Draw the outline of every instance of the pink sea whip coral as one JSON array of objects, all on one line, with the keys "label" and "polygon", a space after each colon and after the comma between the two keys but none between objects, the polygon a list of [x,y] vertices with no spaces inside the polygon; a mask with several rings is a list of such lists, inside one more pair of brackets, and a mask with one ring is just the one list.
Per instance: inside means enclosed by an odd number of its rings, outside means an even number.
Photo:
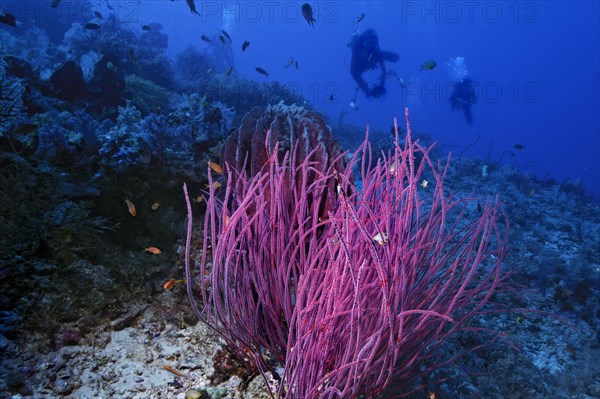
[{"label": "pink sea whip coral", "polygon": [[[444,180],[448,165],[434,164],[429,155],[431,148],[424,148],[412,138],[406,109],[407,133],[403,147],[396,141],[395,152],[373,159],[367,137],[344,170],[336,170],[333,161],[328,169],[315,171],[311,152],[303,159],[296,159],[297,147],[280,161],[276,149],[261,170],[251,178],[229,167],[225,194],[220,199],[216,194],[210,173],[202,252],[198,270],[190,265],[191,209],[188,198],[189,219],[186,258],[188,293],[197,316],[220,334],[242,362],[263,374],[274,365],[282,366],[284,371],[275,395],[288,398],[345,398],[377,395],[393,382],[405,386],[423,372],[422,361],[435,359],[435,348],[451,334],[464,329],[476,330],[465,322],[480,312],[504,279],[500,269],[508,228],[498,226],[496,222],[500,209],[496,200],[485,201],[480,214],[474,221],[466,221],[466,214],[475,199],[458,199],[444,193]],[[352,167],[361,164],[362,191],[352,184]],[[334,202],[326,216],[319,213],[319,201]],[[337,193],[327,189],[332,180],[336,182]],[[425,177],[431,181],[421,185]],[[199,295],[202,305],[195,303]]]}]

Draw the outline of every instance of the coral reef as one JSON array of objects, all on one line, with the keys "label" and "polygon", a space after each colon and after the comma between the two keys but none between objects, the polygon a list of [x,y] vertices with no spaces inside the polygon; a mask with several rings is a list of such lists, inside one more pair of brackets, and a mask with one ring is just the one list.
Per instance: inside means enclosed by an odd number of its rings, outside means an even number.
[{"label": "coral reef", "polygon": [[199,83],[200,79],[209,77],[212,67],[210,60],[206,57],[194,46],[189,46],[177,55],[175,67],[178,85],[183,88]]},{"label": "coral reef", "polygon": [[83,72],[80,66],[76,64],[73,60],[69,60],[53,72],[51,76],[50,81],[55,92],[55,97],[68,101],[72,101],[86,97],[86,86],[84,80]]},{"label": "coral reef", "polygon": [[7,63],[2,59],[0,59],[0,137],[15,127],[16,123],[21,120],[24,109],[23,98],[24,88],[19,79],[7,75],[6,72]]},{"label": "coral reef", "polygon": [[135,48],[138,38],[135,33],[120,22],[119,18],[116,15],[112,14],[101,20],[96,22],[100,28],[95,30],[90,30],[85,28],[85,23],[81,22],[73,22],[71,29],[65,33],[60,49],[66,53],[73,53],[74,61],[79,62],[81,56],[92,51],[106,56],[110,56],[115,66],[119,68],[123,68],[125,73],[134,73],[134,62],[129,55],[129,49]]},{"label": "coral reef", "polygon": [[103,144],[99,151],[103,165],[107,167],[106,172],[110,174],[126,172],[141,165],[145,165],[149,168],[152,160],[162,163],[188,165],[192,162],[199,162],[215,146],[219,147],[224,138],[224,134],[230,125],[234,114],[231,109],[220,103],[207,104],[203,98],[197,95],[181,96],[178,101],[173,101],[169,107],[176,107],[166,115],[151,113],[144,117],[131,100],[125,107],[118,107],[117,123],[102,138]]},{"label": "coral reef", "polygon": [[115,55],[104,56],[95,64],[94,69],[93,76],[90,80],[88,86],[90,103],[90,107],[99,115],[99,119],[106,117],[113,119],[117,116],[113,113],[117,106],[124,105],[126,99],[123,95],[126,85],[122,69],[118,69],[115,64]]},{"label": "coral reef", "polygon": [[27,28],[21,35],[15,36],[4,30],[0,30],[0,43],[2,43],[1,51],[5,53],[28,61],[31,65],[35,66],[36,72],[48,68],[57,61],[50,50],[52,46],[46,32],[36,26]]},{"label": "coral reef", "polygon": [[343,160],[339,158],[342,152],[340,147],[333,141],[330,129],[318,113],[296,105],[287,105],[280,103],[269,107],[264,111],[257,107],[245,115],[239,128],[230,135],[223,148],[223,162],[230,165],[237,170],[242,170],[243,166],[250,177],[256,175],[268,161],[268,155],[274,151],[277,143],[278,155],[281,161],[285,153],[294,150],[293,145],[297,144],[299,148],[295,158],[302,162],[311,152],[316,151],[313,157],[316,171],[326,171],[333,163],[335,168],[340,171],[344,169]]},{"label": "coral reef", "polygon": [[141,34],[137,43],[134,49],[130,47],[128,54],[135,64],[135,73],[141,77],[151,81],[160,86],[170,89],[174,88],[175,84],[174,77],[174,69],[172,63],[168,57],[164,54],[168,47],[168,36],[164,33],[160,32],[162,26],[156,22],[150,25],[152,29]]},{"label": "coral reef", "polygon": [[251,111],[255,106],[263,107],[281,102],[289,105],[294,104],[303,104],[308,107],[303,98],[296,93],[277,82],[261,83],[237,76],[234,70],[229,73],[225,70],[218,72],[218,68],[213,62],[212,58],[204,52],[201,52],[194,47],[190,46],[177,55],[175,70],[179,89],[187,93],[202,93],[208,102],[221,101],[227,104],[235,104],[236,112],[240,117]]},{"label": "coral reef", "polygon": [[[223,147],[222,154],[223,163],[230,166],[239,172],[244,170],[248,176],[255,176],[269,164],[269,157],[276,153],[281,163],[286,153],[293,153],[296,161],[301,164],[310,155],[312,166],[306,177],[309,182],[318,179],[322,174],[331,169],[341,171],[345,169],[346,161],[339,146],[332,138],[331,131],[322,118],[317,112],[295,105],[287,105],[280,103],[269,107],[263,112],[258,106],[245,115],[239,128],[231,133]],[[319,205],[318,213],[324,218],[332,207],[331,195],[337,191],[338,182],[333,178],[329,178],[328,187],[324,194],[323,202],[314,198],[314,203]],[[302,190],[302,182],[289,176],[288,185],[296,184],[298,190]]]},{"label": "coral reef", "polygon": [[172,93],[166,89],[146,79],[133,75],[129,75],[125,77],[125,88],[124,93],[131,101],[132,105],[136,107],[145,116],[154,113],[158,114],[164,112],[169,109]]},{"label": "coral reef", "polygon": [[91,170],[98,161],[97,151],[100,145],[100,140],[97,132],[108,127],[110,122],[106,121],[102,124],[95,120],[91,115],[80,109],[72,113],[68,111],[59,112],[54,110],[48,111],[42,114],[35,115],[32,119],[39,127],[35,132],[37,143],[35,153],[36,157],[47,161],[51,161],[56,165],[64,167],[75,166],[87,171]]}]

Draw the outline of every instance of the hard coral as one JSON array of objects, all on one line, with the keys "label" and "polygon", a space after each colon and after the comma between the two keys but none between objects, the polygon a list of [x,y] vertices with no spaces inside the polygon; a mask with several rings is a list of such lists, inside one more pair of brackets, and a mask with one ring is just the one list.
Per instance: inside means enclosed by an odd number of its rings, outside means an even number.
[{"label": "hard coral", "polygon": [[[293,152],[298,165],[310,157],[311,161],[311,168],[307,176],[308,181],[312,181],[318,178],[332,168],[336,171],[341,171],[346,167],[342,151],[338,144],[333,140],[330,129],[318,113],[295,105],[290,106],[280,103],[269,107],[264,113],[259,108],[255,108],[244,117],[241,126],[229,136],[223,147],[222,161],[238,171],[244,170],[250,176],[255,176],[268,164],[270,155],[277,151],[277,157],[282,163],[286,153]],[[336,180],[332,177],[327,184],[327,189],[324,195],[323,202],[315,201],[319,206],[318,212],[324,219],[332,205],[330,195],[336,192]],[[294,181],[300,190],[301,179],[288,175],[289,185]]]},{"label": "hard coral", "polygon": [[166,89],[149,80],[140,77],[136,75],[129,75],[125,77],[125,85],[126,83],[125,93],[131,100],[132,104],[145,115],[152,113],[158,113],[162,111],[168,110],[171,99],[171,93]]},{"label": "hard coral", "polygon": [[11,128],[12,128],[22,115],[24,108],[23,100],[22,97],[25,90],[20,80],[7,76],[6,71],[5,73],[6,64],[3,59],[0,62],[0,122],[0,136]]},{"label": "hard coral", "polygon": [[206,71],[212,67],[208,58],[193,46],[189,46],[178,54],[176,58],[175,68],[178,82],[184,82],[183,86],[189,86],[196,82],[201,81],[199,80],[207,77]]},{"label": "hard coral", "polygon": [[[250,176],[254,176],[268,160],[267,153],[272,153],[275,148],[275,144],[279,143],[279,155],[281,160],[286,152],[290,150],[293,143],[298,143],[297,159],[303,161],[312,150],[316,150],[314,157],[316,169],[321,171],[326,170],[330,163],[335,161],[337,170],[343,170],[343,161],[339,157],[342,152],[340,147],[333,140],[330,129],[318,113],[300,106],[280,104],[268,107],[264,112],[257,106],[244,116],[241,126],[229,136],[223,148],[223,161],[238,170],[242,169],[246,158],[245,170]],[[270,130],[269,138],[266,134]]]},{"label": "hard coral", "polygon": [[41,70],[48,67],[53,60],[50,54],[52,49],[47,33],[43,30],[37,27],[30,26],[17,36],[6,30],[0,31],[0,40],[2,53],[28,61],[32,65],[34,65],[36,70]]},{"label": "hard coral", "polygon": [[75,101],[73,100],[84,98],[86,94],[86,87],[82,68],[72,60],[69,60],[53,72],[50,79],[55,96],[58,98],[70,101]]}]

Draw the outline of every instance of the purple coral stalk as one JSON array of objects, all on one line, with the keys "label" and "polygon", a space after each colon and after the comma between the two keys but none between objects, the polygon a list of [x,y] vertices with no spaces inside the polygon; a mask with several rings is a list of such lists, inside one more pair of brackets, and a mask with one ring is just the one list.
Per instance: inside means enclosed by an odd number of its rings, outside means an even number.
[{"label": "purple coral stalk", "polygon": [[[296,303],[297,281],[304,272],[313,248],[318,248],[320,231],[327,223],[320,220],[320,210],[325,201],[334,197],[329,194],[331,170],[316,170],[312,160],[317,148],[304,159],[295,159],[296,150],[279,161],[277,145],[269,160],[253,178],[227,167],[227,185],[222,199],[216,194],[209,169],[209,188],[203,238],[203,248],[199,271],[200,278],[192,285],[195,275],[188,271],[188,291],[196,312],[202,321],[213,327],[224,339],[240,360],[262,372],[267,368],[266,352],[280,364],[285,362],[289,325]],[[193,293],[195,289],[199,291],[203,307],[196,306]],[[191,232],[188,224],[188,243]]]},{"label": "purple coral stalk", "polygon": [[[193,288],[200,290],[203,308],[195,308],[200,318],[217,330],[242,361],[264,373],[270,359],[285,367],[276,396],[290,398],[342,398],[377,395],[393,382],[405,386],[421,373],[419,366],[451,334],[466,328],[466,321],[481,310],[503,279],[499,271],[508,229],[501,230],[495,222],[500,211],[497,200],[487,200],[477,220],[466,221],[468,206],[476,199],[459,199],[444,194],[444,179],[449,165],[434,164],[429,155],[430,150],[413,141],[406,109],[407,133],[403,148],[396,139],[395,153],[373,161],[368,136],[345,170],[315,170],[311,155],[302,160],[294,158],[295,151],[279,162],[276,149],[261,172],[251,178],[229,169],[224,199],[218,200],[209,174],[210,189],[205,220],[200,275],[209,277],[193,285],[188,261],[188,291],[193,302]],[[351,169],[360,160],[363,190],[359,192],[352,183]],[[320,213],[324,200],[334,204],[326,216]],[[208,244],[212,242],[212,255],[208,253]],[[332,180],[339,190],[331,190]]]}]

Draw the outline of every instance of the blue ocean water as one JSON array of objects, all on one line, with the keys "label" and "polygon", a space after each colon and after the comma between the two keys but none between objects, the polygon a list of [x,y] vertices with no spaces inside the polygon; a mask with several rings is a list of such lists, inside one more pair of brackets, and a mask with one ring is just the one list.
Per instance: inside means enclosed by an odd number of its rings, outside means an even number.
[{"label": "blue ocean water", "polygon": [[[263,82],[278,82],[304,96],[307,101],[335,121],[341,112],[348,111],[356,86],[349,73],[351,53],[348,44],[353,33],[373,28],[378,34],[381,48],[399,54],[399,61],[387,65],[397,76],[387,79],[385,96],[366,98],[362,92],[357,96],[357,108],[345,116],[345,122],[388,131],[393,117],[403,115],[403,107],[409,107],[414,126],[456,154],[475,142],[463,155],[479,157],[487,162],[502,161],[544,179],[553,178],[560,182],[581,182],[591,194],[600,195],[600,128],[599,3],[591,1],[508,2],[319,1],[311,3],[316,22],[313,28],[303,19],[300,2],[222,1],[202,1],[195,4],[200,15],[191,13],[184,1],[135,1],[97,2],[88,7],[77,6],[78,2],[64,2],[61,8],[51,9],[42,1],[2,2],[2,8],[13,13],[25,23],[40,23],[52,35],[53,21],[93,17],[91,9],[115,13],[120,22],[135,27],[158,22],[169,38],[167,54],[173,58],[191,44],[202,51],[205,45],[200,39],[201,34],[214,35],[224,29],[231,35],[236,74]],[[448,100],[454,80],[448,63],[455,57],[463,57],[470,76],[474,82],[477,101],[472,107],[474,122],[467,125],[461,112],[451,112]],[[438,66],[431,70],[420,71],[419,65],[433,59]],[[291,56],[300,68],[283,68]],[[268,78],[255,72],[257,65],[269,72]],[[241,49],[243,40],[251,42],[246,52]],[[378,71],[365,75],[376,80]],[[365,17],[358,23],[353,22],[362,13]],[[525,147],[516,151],[515,144]]]},{"label": "blue ocean water", "polygon": [[[525,173],[532,173],[543,179],[553,178],[560,182],[581,180],[590,193],[600,196],[600,128],[599,3],[591,1],[511,2],[318,1],[311,2],[316,21],[313,29],[305,22],[298,2],[197,2],[199,16],[189,13],[184,2],[144,1],[140,3],[124,3],[121,10],[124,17],[130,17],[133,23],[160,22],[169,37],[169,53],[174,56],[190,44],[203,48],[198,35],[225,29],[232,35],[236,72],[259,81],[277,81],[301,93],[311,104],[334,119],[347,107],[353,97],[356,86],[349,73],[351,53],[347,46],[354,31],[363,32],[371,27],[377,31],[382,49],[399,53],[399,62],[387,64],[404,83],[402,87],[394,77],[386,81],[387,94],[379,98],[366,98],[361,92],[357,99],[358,109],[348,114],[344,122],[388,131],[394,116],[402,117],[404,107],[409,107],[413,125],[456,154],[479,138],[478,142],[463,154],[492,162],[501,159]],[[454,80],[447,64],[457,56],[463,57],[475,86],[477,101],[472,107],[474,122],[470,125],[465,122],[461,111],[452,112],[448,100]],[[437,66],[432,70],[420,71],[419,65],[428,60],[436,60]],[[291,56],[299,62],[299,69],[282,67]],[[270,72],[268,78],[255,73],[256,65]],[[240,47],[244,39],[252,43],[244,53]],[[365,19],[355,24],[354,19],[363,13]],[[515,143],[525,147],[520,150],[514,149]]]}]

